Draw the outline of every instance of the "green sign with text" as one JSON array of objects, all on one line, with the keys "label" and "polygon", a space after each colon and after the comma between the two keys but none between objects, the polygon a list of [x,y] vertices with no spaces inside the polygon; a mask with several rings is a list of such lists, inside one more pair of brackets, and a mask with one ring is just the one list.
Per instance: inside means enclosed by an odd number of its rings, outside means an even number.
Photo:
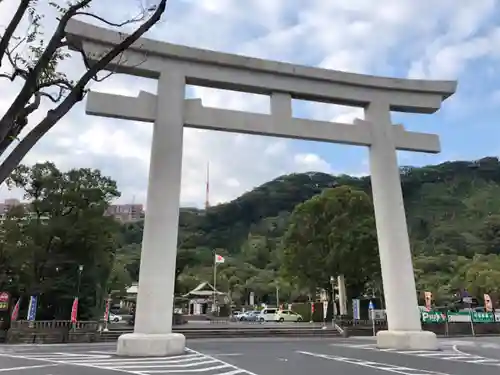
[{"label": "green sign with text", "polygon": [[472,313],[464,311],[458,312],[449,312],[446,314],[441,312],[435,311],[422,311],[421,313],[422,323],[443,323],[447,321],[452,322],[470,322],[471,318],[473,323],[495,323],[495,315],[491,312],[472,312]]},{"label": "green sign with text", "polygon": [[446,315],[447,314],[436,311],[425,311],[421,313],[422,321],[424,323],[442,323],[446,322]]},{"label": "green sign with text", "polygon": [[472,315],[472,321],[475,323],[491,323],[495,322],[495,318],[493,313],[491,312],[473,312]]}]

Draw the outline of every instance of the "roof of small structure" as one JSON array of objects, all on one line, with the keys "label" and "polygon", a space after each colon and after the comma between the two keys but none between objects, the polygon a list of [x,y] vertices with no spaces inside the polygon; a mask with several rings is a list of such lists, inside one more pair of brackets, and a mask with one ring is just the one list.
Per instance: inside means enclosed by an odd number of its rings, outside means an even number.
[{"label": "roof of small structure", "polygon": [[127,288],[126,292],[129,294],[137,294],[138,292],[138,283],[134,283],[128,288]]},{"label": "roof of small structure", "polygon": [[198,296],[198,297],[202,296],[204,297],[213,296],[215,291],[215,294],[220,295],[225,295],[226,293],[221,292],[215,289],[210,283],[206,282],[202,282],[195,288],[189,292],[182,296],[184,297],[188,297],[192,296],[194,297]]}]

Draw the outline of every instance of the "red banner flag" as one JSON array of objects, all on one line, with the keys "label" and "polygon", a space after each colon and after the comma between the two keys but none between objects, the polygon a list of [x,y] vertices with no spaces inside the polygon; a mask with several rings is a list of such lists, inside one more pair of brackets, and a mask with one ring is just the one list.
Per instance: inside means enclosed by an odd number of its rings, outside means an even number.
[{"label": "red banner flag", "polygon": [[110,306],[111,299],[108,298],[106,301],[106,304],[104,316],[104,320],[107,322],[109,320],[109,316]]},{"label": "red banner flag", "polygon": [[432,292],[425,291],[424,294],[425,304],[427,311],[431,311],[432,307]]},{"label": "red banner flag", "polygon": [[11,321],[15,321],[17,320],[19,315],[20,305],[21,298],[19,298],[16,303],[13,309],[11,316]]},{"label": "red banner flag", "polygon": [[77,322],[78,304],[78,297],[75,297],[72,307],[71,314],[71,321],[72,323],[76,323]]},{"label": "red banner flag", "polygon": [[488,312],[492,312],[493,310],[493,303],[491,298],[489,294],[484,294],[484,301],[485,311]]}]

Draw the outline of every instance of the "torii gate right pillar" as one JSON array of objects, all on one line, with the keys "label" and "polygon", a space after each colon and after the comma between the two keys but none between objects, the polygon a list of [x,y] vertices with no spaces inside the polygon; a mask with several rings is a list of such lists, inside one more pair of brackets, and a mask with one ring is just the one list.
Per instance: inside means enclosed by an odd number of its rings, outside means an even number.
[{"label": "torii gate right pillar", "polygon": [[365,120],[372,122],[372,143],[369,153],[372,190],[383,284],[387,310],[388,330],[377,333],[377,347],[382,348],[390,348],[404,350],[416,349],[421,350],[438,350],[438,343],[436,335],[431,331],[422,331],[417,300],[413,267],[398,164],[389,103],[381,101],[371,102],[365,109]]}]

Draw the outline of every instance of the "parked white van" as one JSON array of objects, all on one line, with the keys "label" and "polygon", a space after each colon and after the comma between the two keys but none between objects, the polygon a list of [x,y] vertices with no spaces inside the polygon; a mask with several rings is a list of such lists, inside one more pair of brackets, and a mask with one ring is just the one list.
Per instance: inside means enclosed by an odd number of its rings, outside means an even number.
[{"label": "parked white van", "polygon": [[268,321],[277,322],[279,319],[277,312],[278,314],[278,309],[276,308],[264,308],[261,312],[259,317],[259,321],[263,322]]}]

